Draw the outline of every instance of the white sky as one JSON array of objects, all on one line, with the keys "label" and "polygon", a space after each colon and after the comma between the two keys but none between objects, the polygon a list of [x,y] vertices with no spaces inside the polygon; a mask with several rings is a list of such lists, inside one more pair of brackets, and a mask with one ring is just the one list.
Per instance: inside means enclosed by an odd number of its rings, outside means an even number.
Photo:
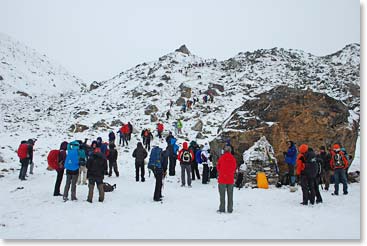
[{"label": "white sky", "polygon": [[136,0],[132,1],[114,0],[64,0],[60,1],[50,0],[0,0],[0,31],[13,37],[55,60],[87,83],[97,80],[106,80],[123,71],[140,63],[154,60],[176,49],[182,44],[186,44],[192,53],[205,58],[227,59],[243,51],[252,51],[256,49],[278,47],[298,49],[318,55],[330,54],[350,43],[360,43],[360,0],[187,0],[183,1],[165,0]]}]

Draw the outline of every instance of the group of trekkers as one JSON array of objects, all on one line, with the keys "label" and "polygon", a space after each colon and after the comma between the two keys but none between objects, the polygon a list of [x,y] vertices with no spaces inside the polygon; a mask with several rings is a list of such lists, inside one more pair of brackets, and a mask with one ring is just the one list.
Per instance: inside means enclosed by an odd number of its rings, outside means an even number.
[{"label": "group of trekkers", "polygon": [[[296,146],[293,141],[288,141],[288,150],[284,152],[285,160],[288,166],[289,183],[291,187],[295,187],[296,181],[295,171],[302,188],[302,200],[301,204],[305,205],[323,202],[321,194],[319,189],[319,185],[324,189],[327,191],[333,178],[334,186],[334,191],[331,195],[339,195],[339,187],[340,181],[343,185],[343,194],[348,195],[348,183],[347,179],[348,173],[348,169],[352,160],[352,156],[347,153],[345,148],[341,147],[339,143],[334,144],[333,146],[329,146],[327,152],[325,146],[320,146],[317,154],[311,147],[306,144],[300,144],[298,154]],[[322,187],[324,183],[325,187]]]},{"label": "group of trekkers", "polygon": [[[182,103],[181,108],[181,112],[185,112],[192,109],[192,105],[193,106],[198,103],[199,103],[199,98],[195,96],[191,99],[186,100]],[[203,104],[205,104],[209,102],[213,103],[214,101],[214,97],[212,93],[210,92],[208,92],[204,94],[202,98],[203,102]],[[170,106],[172,107],[172,101]],[[201,90],[199,93],[201,94]]]}]

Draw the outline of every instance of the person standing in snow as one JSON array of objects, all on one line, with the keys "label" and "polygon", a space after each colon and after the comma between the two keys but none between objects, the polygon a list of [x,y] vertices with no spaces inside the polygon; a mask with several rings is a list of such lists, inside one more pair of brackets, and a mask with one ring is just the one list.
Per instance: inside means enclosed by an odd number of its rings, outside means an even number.
[{"label": "person standing in snow", "polygon": [[200,149],[196,141],[191,141],[190,144],[189,149],[194,153],[194,157],[191,163],[192,179],[193,180],[195,180],[195,173],[197,178],[198,179],[200,180],[200,173],[198,167],[198,163],[196,159],[196,155],[199,150],[200,152]]},{"label": "person standing in snow", "polygon": [[178,134],[182,134],[182,130],[183,126],[181,119],[178,119],[177,122],[177,126]]},{"label": "person standing in snow", "polygon": [[162,149],[157,146],[153,146],[152,150],[150,154],[148,167],[150,167],[153,171],[154,176],[156,180],[153,198],[154,201],[161,201],[163,196],[162,195],[163,178],[164,178],[167,167],[168,166],[164,166],[163,156]]},{"label": "person standing in snow", "polygon": [[332,171],[330,165],[331,155],[328,153],[326,153],[326,149],[325,146],[321,146],[319,149],[319,153],[317,156],[317,157],[321,162],[322,171],[321,174],[321,183],[323,183],[325,184],[324,188],[325,190],[329,190],[330,180],[332,175]]},{"label": "person standing in snow", "polygon": [[203,168],[202,180],[202,184],[208,184],[210,180],[209,169],[209,144],[207,143],[205,143],[203,147],[201,152],[201,156]]},{"label": "person standing in snow", "polygon": [[151,147],[150,144],[152,139],[153,141],[153,136],[151,132],[151,129],[150,128],[146,130],[144,134],[145,140],[145,150],[146,148],[149,152]]},{"label": "person standing in snow", "polygon": [[32,174],[33,175],[34,166],[33,155],[34,147],[36,140],[37,139],[29,139],[28,141],[28,145],[29,144],[31,149],[30,152],[30,156],[29,160],[30,166],[30,170],[29,174]]},{"label": "person standing in snow", "polygon": [[135,159],[135,172],[136,182],[140,181],[139,180],[139,171],[140,169],[141,181],[141,182],[145,182],[145,170],[144,161],[148,154],[146,150],[144,148],[141,142],[138,142],[137,144],[137,148],[134,150],[132,155]]},{"label": "person standing in snow", "polygon": [[316,163],[312,163],[312,159],[316,159],[316,156],[312,149],[309,148],[307,144],[302,144],[299,148],[299,153],[297,157],[297,167],[296,171],[297,175],[300,175],[301,184],[303,201],[300,203],[303,205],[308,205],[308,200],[313,205],[315,201],[316,192],[315,189],[316,168],[314,168],[313,164],[316,165]]},{"label": "person standing in snow", "polygon": [[186,143],[185,141],[183,144],[183,149],[180,150],[177,157],[180,162],[181,168],[181,183],[182,183],[181,187],[184,187],[185,185],[185,173],[186,171],[188,187],[191,187],[191,162],[192,162],[194,158],[194,154],[192,150],[189,150],[187,141]]},{"label": "person standing in snow", "polygon": [[79,158],[79,172],[77,184],[80,185],[82,182],[84,186],[85,185],[87,184],[86,176],[87,172],[86,164],[87,160],[87,153],[86,155],[87,145],[85,140],[84,144],[81,140],[78,140],[79,144],[78,156]]},{"label": "person standing in snow", "polygon": [[123,142],[122,145],[124,148],[125,144],[125,142],[128,147],[128,142],[129,128],[128,124],[124,124],[121,128],[120,130],[122,133],[122,138]]},{"label": "person standing in snow", "polygon": [[168,140],[170,141],[168,145],[169,151],[169,176],[175,176],[175,171],[177,156],[177,152],[179,148],[180,147],[176,144],[177,140],[173,137],[172,137]]},{"label": "person standing in snow", "polygon": [[169,118],[171,115],[170,110],[168,110],[166,114],[166,120],[169,120]]},{"label": "person standing in snow", "polygon": [[67,178],[64,190],[63,198],[64,202],[68,200],[68,193],[71,185],[71,200],[77,200],[76,193],[76,186],[79,174],[79,152],[78,154],[79,146],[79,142],[75,141],[72,142],[67,145],[67,154],[64,166],[66,170],[66,174]]},{"label": "person standing in snow", "polygon": [[131,123],[129,121],[128,123],[128,133],[127,140],[130,141],[131,141],[131,136],[133,131],[133,127]]},{"label": "person standing in snow", "polygon": [[30,158],[32,150],[32,146],[30,146],[29,142],[25,141],[21,141],[21,143],[18,149],[18,156],[20,159],[21,167],[19,175],[19,179],[22,180],[26,180],[26,175],[29,163],[30,163]]},{"label": "person standing in snow", "polygon": [[92,155],[88,160],[87,163],[87,170],[88,168],[87,176],[89,183],[88,187],[89,189],[87,200],[88,202],[92,203],[93,197],[93,193],[95,184],[96,184],[99,192],[99,202],[103,202],[104,200],[104,194],[103,183],[104,175],[107,171],[107,161],[105,157],[101,152],[100,148],[96,147]]},{"label": "person standing in snow", "polygon": [[60,150],[59,154],[58,159],[59,160],[58,167],[56,170],[57,174],[54,191],[54,196],[62,196],[62,194],[60,192],[60,188],[64,174],[64,164],[66,157],[66,153],[68,142],[65,141],[61,143],[60,147],[59,151]]},{"label": "person standing in snow", "polygon": [[164,127],[163,123],[159,122],[157,125],[157,131],[159,139],[162,139],[162,133],[164,129]]},{"label": "person standing in snow", "polygon": [[334,185],[335,189],[333,195],[338,195],[339,193],[339,185],[340,181],[342,182],[343,186],[343,194],[346,195],[348,194],[348,186],[347,182],[346,171],[345,171],[348,167],[348,161],[345,156],[343,152],[341,149],[339,144],[334,144],[333,146],[333,150],[331,153],[331,162],[330,160],[331,169],[334,170]]},{"label": "person standing in snow", "polygon": [[216,166],[218,174],[218,187],[220,199],[219,211],[218,209],[217,212],[221,213],[225,212],[225,195],[227,191],[227,212],[232,214],[233,210],[233,196],[234,180],[234,176],[236,171],[237,165],[236,159],[234,157],[231,153],[231,146],[225,146],[224,153],[218,160],[217,166]]},{"label": "person standing in snow", "polygon": [[116,149],[115,148],[117,147],[113,143],[109,145],[109,154],[107,158],[108,158],[109,164],[109,171],[108,176],[111,177],[112,175],[112,168],[115,174],[117,176],[115,177],[119,177],[118,165],[117,164],[118,153]]},{"label": "person standing in snow", "polygon": [[287,144],[288,144],[288,148],[287,152],[283,152],[285,158],[285,162],[288,166],[288,171],[290,182],[290,186],[295,186],[295,181],[296,179],[294,175],[295,165],[297,157],[297,149],[295,143],[292,141],[288,141]]},{"label": "person standing in snow", "polygon": [[116,137],[113,131],[110,131],[108,136],[109,140],[109,144],[115,144],[115,139]]}]

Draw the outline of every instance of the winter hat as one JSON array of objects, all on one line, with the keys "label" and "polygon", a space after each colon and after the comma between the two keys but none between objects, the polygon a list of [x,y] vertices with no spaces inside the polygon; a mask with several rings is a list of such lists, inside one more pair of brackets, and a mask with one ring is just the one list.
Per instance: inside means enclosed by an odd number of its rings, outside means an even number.
[{"label": "winter hat", "polygon": [[183,149],[187,150],[188,148],[188,144],[189,143],[185,142],[183,144]]},{"label": "winter hat", "polygon": [[210,150],[208,149],[210,148],[208,143],[205,143],[203,148],[203,152],[204,151]]},{"label": "winter hat", "polygon": [[325,151],[325,146],[321,146],[320,149],[321,150]]},{"label": "winter hat", "polygon": [[34,145],[34,140],[32,139],[28,139],[27,143],[28,141],[28,144],[33,145]]},{"label": "winter hat", "polygon": [[60,150],[67,150],[67,148],[68,142],[64,141],[63,141],[60,146]]},{"label": "winter hat", "polygon": [[101,143],[102,142],[102,138],[100,137],[97,138],[97,143]]},{"label": "winter hat", "polygon": [[338,144],[334,144],[333,146],[333,150],[338,151],[340,150],[340,145]]},{"label": "winter hat", "polygon": [[226,141],[226,145],[229,146],[230,146],[230,139],[227,139]]},{"label": "winter hat", "polygon": [[303,144],[299,147],[299,151],[302,153],[303,153],[307,152],[308,148],[308,145],[304,144]]}]

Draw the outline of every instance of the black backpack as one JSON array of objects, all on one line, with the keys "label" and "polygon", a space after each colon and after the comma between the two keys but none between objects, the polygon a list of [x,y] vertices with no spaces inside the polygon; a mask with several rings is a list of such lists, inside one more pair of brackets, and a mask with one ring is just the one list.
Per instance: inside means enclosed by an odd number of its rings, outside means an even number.
[{"label": "black backpack", "polygon": [[217,171],[216,167],[210,167],[210,178],[217,178]]},{"label": "black backpack", "polygon": [[305,166],[304,173],[307,177],[311,178],[315,178],[316,177],[318,172],[318,168],[319,164],[318,164],[316,156],[314,152],[312,151],[308,151],[305,155]]},{"label": "black backpack", "polygon": [[106,182],[104,182],[103,185],[104,192],[112,192],[115,188],[116,190],[116,184],[112,185]]},{"label": "black backpack", "polygon": [[335,154],[333,158],[334,158],[334,166],[339,168],[340,167],[344,167],[344,163],[342,157],[342,155],[338,152],[336,153]]},{"label": "black backpack", "polygon": [[181,161],[182,159],[182,162],[187,164],[192,162],[192,159],[191,154],[189,150],[184,150],[182,154]]}]

